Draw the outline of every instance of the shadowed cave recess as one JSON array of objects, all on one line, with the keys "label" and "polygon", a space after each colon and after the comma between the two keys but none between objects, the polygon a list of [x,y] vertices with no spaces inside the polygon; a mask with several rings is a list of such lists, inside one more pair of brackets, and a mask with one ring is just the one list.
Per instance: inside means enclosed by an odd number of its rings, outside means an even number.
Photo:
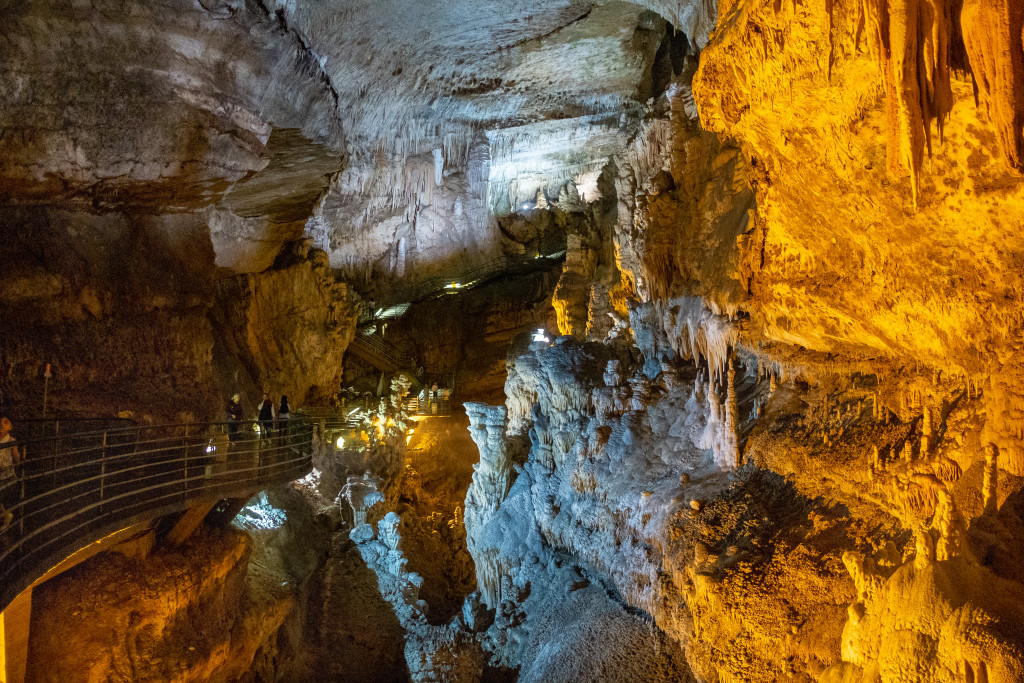
[{"label": "shadowed cave recess", "polygon": [[0,442],[0,570],[7,585],[0,624],[0,681],[62,683],[116,681],[428,681],[800,683],[1021,683],[1024,679],[1024,5],[1018,0],[144,0],[0,3],[0,406],[16,446]]}]

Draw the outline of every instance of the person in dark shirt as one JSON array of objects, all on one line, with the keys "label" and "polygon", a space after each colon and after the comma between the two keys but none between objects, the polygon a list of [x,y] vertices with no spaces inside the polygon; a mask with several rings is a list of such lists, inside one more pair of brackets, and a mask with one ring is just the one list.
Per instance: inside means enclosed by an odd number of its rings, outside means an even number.
[{"label": "person in dark shirt", "polygon": [[229,440],[233,442],[239,440],[239,432],[243,415],[242,407],[240,401],[240,394],[236,393],[232,398],[227,407],[227,416]]},{"label": "person in dark shirt", "polygon": [[268,393],[263,393],[263,399],[258,409],[259,411],[258,418],[260,425],[260,434],[261,438],[266,438],[270,436],[270,432],[274,428],[275,410],[274,405],[270,398]]}]

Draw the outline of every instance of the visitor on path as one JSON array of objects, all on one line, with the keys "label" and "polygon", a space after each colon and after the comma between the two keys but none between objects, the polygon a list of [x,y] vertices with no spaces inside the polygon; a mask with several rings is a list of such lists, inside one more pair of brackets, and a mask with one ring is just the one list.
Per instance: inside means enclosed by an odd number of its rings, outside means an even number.
[{"label": "visitor on path", "polygon": [[277,426],[283,437],[287,438],[288,432],[288,422],[290,418],[290,408],[287,395],[282,395],[277,415]]},{"label": "visitor on path", "polygon": [[279,424],[279,428],[283,429],[287,427],[287,422],[290,418],[290,408],[287,395],[282,395],[277,413],[277,417]]},{"label": "visitor on path", "polygon": [[267,438],[274,427],[275,417],[275,407],[267,392],[264,392],[262,401],[259,407],[258,419],[260,426],[260,434],[261,438]]},{"label": "visitor on path", "polygon": [[228,405],[227,410],[228,433],[230,442],[236,442],[239,438],[239,433],[243,416],[242,407],[240,401],[240,394],[235,393]]},{"label": "visitor on path", "polygon": [[14,520],[12,510],[20,498],[20,489],[16,470],[16,466],[22,461],[22,456],[14,438],[11,434],[13,427],[12,423],[8,416],[2,415],[0,419],[0,528],[6,528]]}]

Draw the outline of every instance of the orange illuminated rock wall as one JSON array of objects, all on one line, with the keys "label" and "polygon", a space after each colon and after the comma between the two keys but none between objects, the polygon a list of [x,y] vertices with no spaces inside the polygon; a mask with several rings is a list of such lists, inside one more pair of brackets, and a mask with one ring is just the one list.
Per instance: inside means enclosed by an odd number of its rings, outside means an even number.
[{"label": "orange illuminated rock wall", "polygon": [[161,549],[143,561],[114,554],[103,554],[42,585],[34,593],[27,680],[32,682],[161,680],[166,681],[231,681],[248,673],[258,652],[274,635],[296,603],[288,591],[245,580],[253,541],[238,530],[203,530],[179,551]]},{"label": "orange illuminated rock wall", "polygon": [[[740,0],[719,5],[719,22],[693,83],[702,124],[737,141],[750,165],[748,176],[757,196],[757,217],[738,262],[751,267],[743,337],[785,348],[837,354],[845,361],[870,359],[875,369],[910,362],[971,376],[1005,399],[993,405],[993,433],[1006,436],[1002,446],[1015,452],[1021,427],[1019,406],[1010,378],[1021,373],[1015,347],[1024,325],[1022,312],[1024,245],[1018,231],[1024,216],[1024,185],[1020,177],[1022,45],[1019,2],[965,2],[962,12],[951,2],[852,2],[804,3]],[[977,83],[979,105],[975,104],[972,83]]]}]

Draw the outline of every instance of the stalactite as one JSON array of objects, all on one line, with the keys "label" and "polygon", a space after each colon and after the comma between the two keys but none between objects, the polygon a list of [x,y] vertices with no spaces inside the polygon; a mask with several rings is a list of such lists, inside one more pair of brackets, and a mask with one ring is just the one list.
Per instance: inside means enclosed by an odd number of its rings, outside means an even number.
[{"label": "stalactite", "polygon": [[919,193],[919,176],[925,148],[931,152],[931,122],[935,120],[941,141],[944,123],[952,108],[953,99],[950,79],[949,52],[954,27],[950,0],[864,0],[863,11],[873,52],[877,57],[885,88],[888,129],[887,163],[890,174],[897,176],[909,171],[913,200],[916,207]]},{"label": "stalactite", "polygon": [[893,0],[890,4],[890,21],[891,73],[886,75],[892,79],[896,103],[896,128],[899,138],[899,154],[898,163],[909,172],[913,199],[916,206],[918,193],[918,179],[924,151],[924,119],[921,107],[921,95],[918,77],[919,39],[918,30],[920,0]]},{"label": "stalactite", "polygon": [[1017,0],[964,0],[961,18],[964,42],[979,95],[979,105],[986,110],[997,131],[997,137],[1005,162],[1013,169],[1024,170],[1024,52],[1022,37],[1024,33],[1024,4]]}]

